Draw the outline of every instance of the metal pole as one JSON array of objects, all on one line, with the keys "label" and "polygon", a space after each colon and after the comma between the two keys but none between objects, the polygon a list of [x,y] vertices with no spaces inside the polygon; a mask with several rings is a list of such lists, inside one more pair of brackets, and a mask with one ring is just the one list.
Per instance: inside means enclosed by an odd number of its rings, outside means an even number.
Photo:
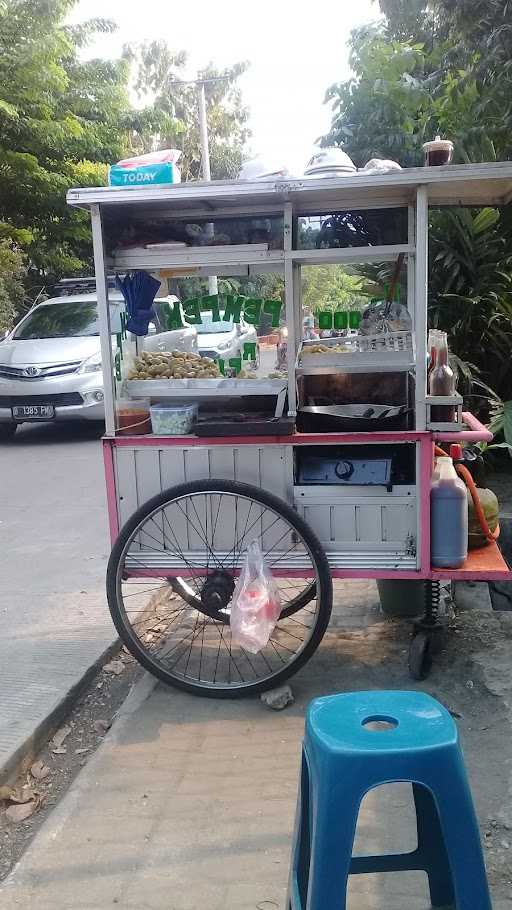
[{"label": "metal pole", "polygon": [[426,408],[425,397],[427,393],[427,374],[426,357],[427,327],[428,292],[428,186],[421,185],[417,188],[416,199],[416,246],[415,269],[415,311],[414,328],[416,343],[416,429],[423,432],[426,428]]},{"label": "metal pole", "polygon": [[[198,83],[198,98],[200,135],[202,162],[202,176],[205,181],[211,181],[211,176],[208,137],[205,94],[205,83],[202,81]],[[216,276],[210,276],[208,280],[209,294],[215,296],[218,292],[218,282]],[[209,237],[213,238],[214,234],[214,227],[212,223],[206,224],[206,232]]]},{"label": "metal pole", "polygon": [[209,153],[208,136],[204,82],[199,82],[198,87],[199,95],[198,99],[199,105],[199,120],[202,160],[202,176],[205,181],[210,181],[211,177]]},{"label": "metal pole", "polygon": [[108,288],[100,206],[94,203],[91,207],[91,220],[97,296],[103,378],[106,436],[115,436],[115,387],[113,375],[112,350],[110,316],[108,297]]},{"label": "metal pole", "polygon": [[284,211],[284,253],[285,261],[284,265],[285,273],[285,312],[286,324],[288,329],[287,348],[288,394],[288,412],[289,416],[295,416],[297,411],[295,365],[297,350],[297,331],[296,322],[301,320],[300,308],[297,298],[297,273],[300,281],[300,268],[295,266],[291,257],[293,242],[293,205],[285,202]]}]

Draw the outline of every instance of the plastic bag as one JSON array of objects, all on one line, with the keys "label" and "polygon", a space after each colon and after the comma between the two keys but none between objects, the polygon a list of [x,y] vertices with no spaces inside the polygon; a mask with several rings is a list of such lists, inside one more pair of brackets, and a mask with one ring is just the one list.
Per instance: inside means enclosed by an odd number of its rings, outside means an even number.
[{"label": "plastic bag", "polygon": [[406,307],[396,301],[373,301],[363,312],[359,329],[360,334],[365,335],[379,335],[391,332],[407,331],[411,331],[412,327],[412,322],[411,317]]},{"label": "plastic bag", "polygon": [[264,560],[258,541],[254,540],[248,546],[241,572],[236,584],[231,605],[230,625],[233,642],[251,653],[255,654],[262,650],[267,644],[281,612],[281,605],[278,588],[274,579]]},{"label": "plastic bag", "polygon": [[395,170],[401,169],[400,164],[392,160],[375,158],[372,158],[367,162],[363,168],[359,169],[358,173],[366,176],[382,174],[388,173]]},{"label": "plastic bag", "polygon": [[130,168],[147,165],[156,164],[171,163],[176,164],[181,156],[181,151],[174,149],[166,149],[128,158],[117,162],[118,167]]}]

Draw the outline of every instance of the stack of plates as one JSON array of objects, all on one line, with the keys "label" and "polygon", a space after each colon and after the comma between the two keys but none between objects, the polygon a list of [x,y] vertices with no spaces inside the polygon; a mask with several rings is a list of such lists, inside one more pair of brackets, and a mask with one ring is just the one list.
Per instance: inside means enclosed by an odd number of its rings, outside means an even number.
[{"label": "stack of plates", "polygon": [[332,177],[351,176],[357,173],[357,169],[347,154],[337,147],[333,147],[320,150],[312,156],[307,165],[304,172],[305,176],[316,177]]}]

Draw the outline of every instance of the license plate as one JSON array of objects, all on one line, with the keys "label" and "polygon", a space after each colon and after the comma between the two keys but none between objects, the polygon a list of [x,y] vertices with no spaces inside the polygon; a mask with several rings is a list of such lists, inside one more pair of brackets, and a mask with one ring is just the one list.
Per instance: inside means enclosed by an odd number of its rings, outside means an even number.
[{"label": "license plate", "polygon": [[47,420],[55,417],[55,409],[53,405],[23,405],[12,407],[12,415],[13,419],[26,421],[31,420]]}]

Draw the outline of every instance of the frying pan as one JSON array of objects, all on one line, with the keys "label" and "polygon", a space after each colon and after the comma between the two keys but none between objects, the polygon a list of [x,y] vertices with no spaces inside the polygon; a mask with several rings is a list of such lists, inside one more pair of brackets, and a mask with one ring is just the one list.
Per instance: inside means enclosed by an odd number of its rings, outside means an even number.
[{"label": "frying pan", "polygon": [[303,432],[319,432],[323,431],[342,432],[370,432],[380,430],[393,430],[408,429],[408,417],[412,410],[404,406],[382,405],[372,404],[353,404],[351,405],[305,406],[299,408],[297,420],[298,429]]}]

